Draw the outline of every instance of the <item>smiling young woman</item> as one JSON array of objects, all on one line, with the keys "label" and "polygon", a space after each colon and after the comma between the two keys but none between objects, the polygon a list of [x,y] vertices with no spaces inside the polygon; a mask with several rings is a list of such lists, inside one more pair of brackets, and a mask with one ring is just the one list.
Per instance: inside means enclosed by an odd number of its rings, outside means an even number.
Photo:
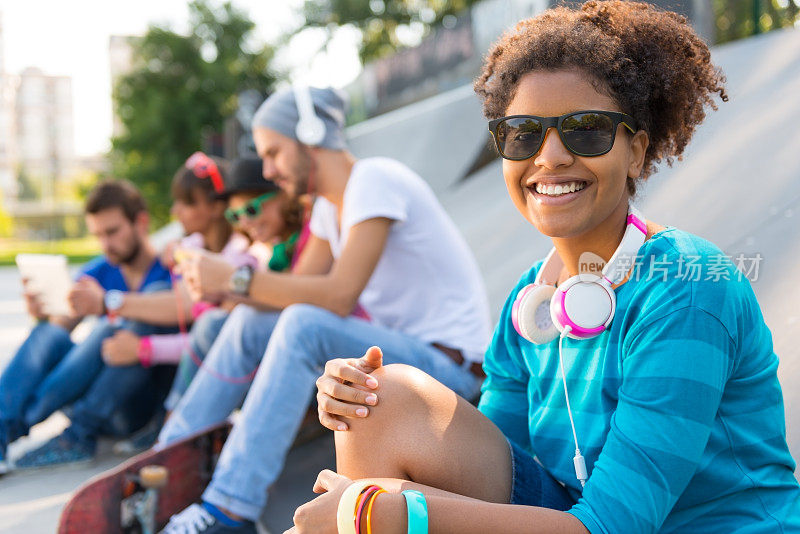
[{"label": "smiling young woman", "polygon": [[[656,162],[679,158],[715,96],[727,100],[722,75],[711,63],[708,49],[682,17],[639,2],[589,1],[579,9],[557,8],[520,23],[493,46],[475,86],[503,163],[503,176],[515,208],[540,232],[552,238],[553,250],[522,276],[506,302],[483,364],[487,376],[477,410],[422,372],[406,366],[381,366],[381,352],[373,347],[363,358],[331,360],[317,383],[321,422],[336,432],[338,474],[324,470],[314,489],[323,495],[296,510],[295,525],[302,532],[397,532],[495,533],[538,532],[791,532],[800,531],[800,491],[786,442],[783,403],[771,337],[749,283],[716,246],[693,234],[646,220],[631,203],[639,182],[654,173]],[[581,257],[588,252],[600,258],[600,273],[580,272]],[[691,257],[704,270],[701,277],[687,277],[684,266]]]}]

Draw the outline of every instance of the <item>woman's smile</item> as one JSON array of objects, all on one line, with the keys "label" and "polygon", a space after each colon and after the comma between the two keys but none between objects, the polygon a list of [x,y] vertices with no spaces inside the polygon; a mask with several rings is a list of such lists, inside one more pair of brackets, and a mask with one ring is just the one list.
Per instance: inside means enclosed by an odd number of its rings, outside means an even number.
[{"label": "woman's smile", "polygon": [[559,178],[552,178],[544,179],[528,180],[524,185],[527,195],[530,195],[538,204],[555,206],[567,204],[582,196],[591,185],[589,181],[569,177]]}]

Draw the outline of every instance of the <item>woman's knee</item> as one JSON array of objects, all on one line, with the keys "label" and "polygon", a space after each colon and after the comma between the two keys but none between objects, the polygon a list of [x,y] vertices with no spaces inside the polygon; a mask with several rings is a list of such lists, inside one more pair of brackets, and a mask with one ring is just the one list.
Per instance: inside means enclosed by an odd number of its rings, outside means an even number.
[{"label": "woman's knee", "polygon": [[455,395],[432,377],[415,367],[403,364],[388,364],[371,373],[378,383],[378,387],[375,392],[378,397],[378,404],[369,407],[369,415],[365,418],[353,419],[349,421],[351,429],[357,433],[377,429],[381,432],[385,432],[387,423],[394,428],[401,428],[405,420],[418,420],[423,416],[430,413],[431,405],[437,403],[437,397]]}]

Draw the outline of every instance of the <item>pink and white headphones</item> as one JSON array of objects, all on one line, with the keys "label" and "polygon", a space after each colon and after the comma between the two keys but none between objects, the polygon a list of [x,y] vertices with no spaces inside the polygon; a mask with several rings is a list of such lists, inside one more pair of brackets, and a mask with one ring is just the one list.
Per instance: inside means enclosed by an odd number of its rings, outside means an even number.
[{"label": "pink and white headphones", "polygon": [[602,270],[602,275],[582,274],[571,277],[559,286],[554,287],[564,264],[554,248],[549,252],[534,282],[519,291],[512,308],[512,323],[517,332],[524,338],[536,344],[547,344],[554,340],[569,325],[567,336],[574,339],[586,339],[594,337],[605,331],[611,323],[615,312],[616,299],[612,285],[623,280],[629,269],[621,269],[619,264],[634,257],[645,240],[647,232],[645,220],[638,210],[630,204],[628,212],[626,230],[617,249]]}]

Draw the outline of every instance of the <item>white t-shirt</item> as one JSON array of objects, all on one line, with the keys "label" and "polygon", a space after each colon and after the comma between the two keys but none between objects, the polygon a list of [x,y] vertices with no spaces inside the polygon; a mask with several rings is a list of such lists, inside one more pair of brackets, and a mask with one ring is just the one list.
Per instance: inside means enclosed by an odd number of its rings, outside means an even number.
[{"label": "white t-shirt", "polygon": [[491,326],[485,287],[475,260],[465,241],[424,180],[403,164],[389,158],[366,158],[358,161],[354,166],[344,191],[341,227],[338,220],[336,206],[320,196],[315,202],[310,223],[311,233],[329,242],[334,259],[339,257],[352,227],[365,220],[382,217],[394,220],[383,253],[359,300],[374,323],[396,330],[430,343],[436,342],[461,350],[469,361],[481,361],[490,337]]}]

